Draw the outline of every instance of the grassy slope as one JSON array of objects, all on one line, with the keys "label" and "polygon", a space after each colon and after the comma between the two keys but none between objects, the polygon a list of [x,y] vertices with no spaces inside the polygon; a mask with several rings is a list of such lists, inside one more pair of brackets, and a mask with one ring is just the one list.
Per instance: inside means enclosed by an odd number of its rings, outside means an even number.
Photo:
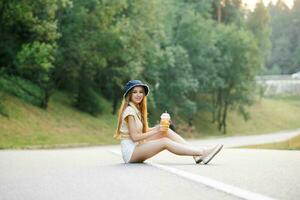
[{"label": "grassy slope", "polygon": [[[274,132],[282,130],[295,129],[300,127],[300,97],[283,97],[281,98],[267,98],[257,102],[254,106],[250,107],[251,118],[245,122],[242,117],[235,112],[230,112],[228,116],[227,129],[227,135],[254,134]],[[197,130],[200,130],[201,135],[213,134],[217,135],[218,133],[216,125],[211,123],[211,115],[207,113],[205,114],[199,115],[196,121],[197,126]]]},{"label": "grassy slope", "polygon": [[73,108],[69,99],[65,94],[57,93],[50,99],[49,107],[47,111],[28,104],[14,97],[6,95],[4,104],[9,114],[10,118],[8,119],[0,115],[0,148],[11,148],[28,146],[33,145],[44,145],[51,146],[57,144],[85,143],[90,144],[103,144],[114,143],[118,142],[113,139],[116,117],[112,115],[102,115],[98,117],[94,117],[88,114],[79,111]]},{"label": "grassy slope", "polygon": [[[73,108],[70,101],[66,94],[58,92],[50,99],[49,107],[47,111],[38,108],[9,95],[5,95],[4,105],[5,105],[10,117],[9,119],[0,115],[0,148],[17,148],[35,145],[39,145],[49,147],[59,144],[115,144],[119,142],[112,138],[116,124],[116,116],[106,114],[98,117],[94,117]],[[228,120],[228,135],[237,134],[249,134],[264,133],[283,130],[300,128],[300,97],[295,98],[264,99],[251,108],[252,118],[248,122],[244,122],[242,118],[234,113],[230,114]],[[215,125],[209,121],[210,115],[206,114],[200,115],[195,121],[200,134],[187,134],[183,132],[183,136],[196,137],[202,137],[208,135],[218,135]]]}]

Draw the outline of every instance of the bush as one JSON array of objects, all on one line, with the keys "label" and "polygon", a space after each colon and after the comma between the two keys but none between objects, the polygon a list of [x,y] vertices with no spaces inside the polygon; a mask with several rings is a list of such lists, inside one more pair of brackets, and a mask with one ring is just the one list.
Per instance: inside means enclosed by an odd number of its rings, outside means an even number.
[{"label": "bush", "polygon": [[94,89],[88,87],[84,89],[83,88],[80,92],[77,98],[76,105],[77,108],[85,112],[87,112],[95,116],[104,112],[107,102],[101,95],[94,91]]},{"label": "bush", "polygon": [[13,95],[29,103],[37,106],[41,104],[40,103],[42,98],[42,92],[40,88],[40,87],[25,79],[16,76],[12,76],[4,75],[0,78],[0,89],[3,91]]},{"label": "bush", "polygon": [[262,75],[279,75],[281,74],[281,70],[279,65],[275,64],[271,67],[273,68],[264,68],[262,72]]},{"label": "bush", "polygon": [[9,117],[9,116],[5,107],[3,103],[4,101],[4,94],[2,92],[2,88],[0,84],[0,115],[7,117]]}]

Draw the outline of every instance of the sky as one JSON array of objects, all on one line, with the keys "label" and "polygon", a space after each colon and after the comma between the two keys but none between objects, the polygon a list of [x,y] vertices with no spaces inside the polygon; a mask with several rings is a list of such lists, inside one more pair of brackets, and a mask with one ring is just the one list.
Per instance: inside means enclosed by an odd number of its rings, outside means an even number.
[{"label": "sky", "polygon": [[[252,10],[254,9],[256,4],[259,0],[243,0],[244,3],[247,4],[248,7]],[[283,0],[286,4],[287,6],[291,7],[293,5],[293,1],[295,0]],[[264,0],[263,1],[265,4],[266,5],[270,4],[268,3],[272,1],[274,5],[277,1],[278,0]]]}]

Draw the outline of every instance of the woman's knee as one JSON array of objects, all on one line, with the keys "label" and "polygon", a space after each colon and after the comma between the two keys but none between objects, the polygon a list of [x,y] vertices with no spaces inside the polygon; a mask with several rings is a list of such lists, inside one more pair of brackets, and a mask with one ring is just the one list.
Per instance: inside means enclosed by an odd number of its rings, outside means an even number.
[{"label": "woman's knee", "polygon": [[172,138],[172,136],[177,135],[177,133],[173,131],[173,130],[169,128],[166,136],[170,138]]},{"label": "woman's knee", "polygon": [[171,143],[171,139],[167,138],[168,137],[164,137],[159,139],[162,143],[164,148],[168,148],[166,147]]}]

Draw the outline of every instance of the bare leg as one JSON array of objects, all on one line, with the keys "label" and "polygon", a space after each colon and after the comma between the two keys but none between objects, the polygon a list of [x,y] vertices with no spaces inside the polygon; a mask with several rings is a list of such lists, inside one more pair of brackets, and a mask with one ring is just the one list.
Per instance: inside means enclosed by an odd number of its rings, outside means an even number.
[{"label": "bare leg", "polygon": [[161,134],[163,133],[157,134],[156,134],[148,138],[147,137],[147,141],[160,139],[160,138],[167,137],[172,140],[179,143],[189,145],[189,143],[183,138],[175,132],[173,130],[169,129],[167,134]]},{"label": "bare leg", "polygon": [[179,155],[194,156],[201,156],[203,151],[184,144],[179,143],[172,140],[168,138],[160,138],[160,139],[148,141],[148,142],[141,144],[137,146],[136,147],[131,158],[130,162],[142,162],[147,159],[152,157],[165,149],[175,154]]},{"label": "bare leg", "polygon": [[[172,139],[172,140],[182,144],[189,145],[190,145],[187,141],[174,131],[170,129],[169,128],[168,135],[167,133],[168,138]],[[199,156],[195,156],[194,154],[193,159],[194,159],[196,163],[198,163],[197,161],[199,158]]]},{"label": "bare leg", "polygon": [[172,140],[177,142],[183,144],[189,145],[189,143],[183,138],[181,136],[171,129],[169,129],[167,135],[168,138],[172,139]]},{"label": "bare leg", "polygon": [[[169,129],[167,134],[166,135],[162,134],[158,134],[154,135],[146,140],[150,141],[148,140],[154,140],[159,139],[165,137],[167,137],[172,140],[181,144],[190,145],[187,141],[174,131],[171,129]],[[193,157],[196,162],[197,157],[193,156]]]}]

